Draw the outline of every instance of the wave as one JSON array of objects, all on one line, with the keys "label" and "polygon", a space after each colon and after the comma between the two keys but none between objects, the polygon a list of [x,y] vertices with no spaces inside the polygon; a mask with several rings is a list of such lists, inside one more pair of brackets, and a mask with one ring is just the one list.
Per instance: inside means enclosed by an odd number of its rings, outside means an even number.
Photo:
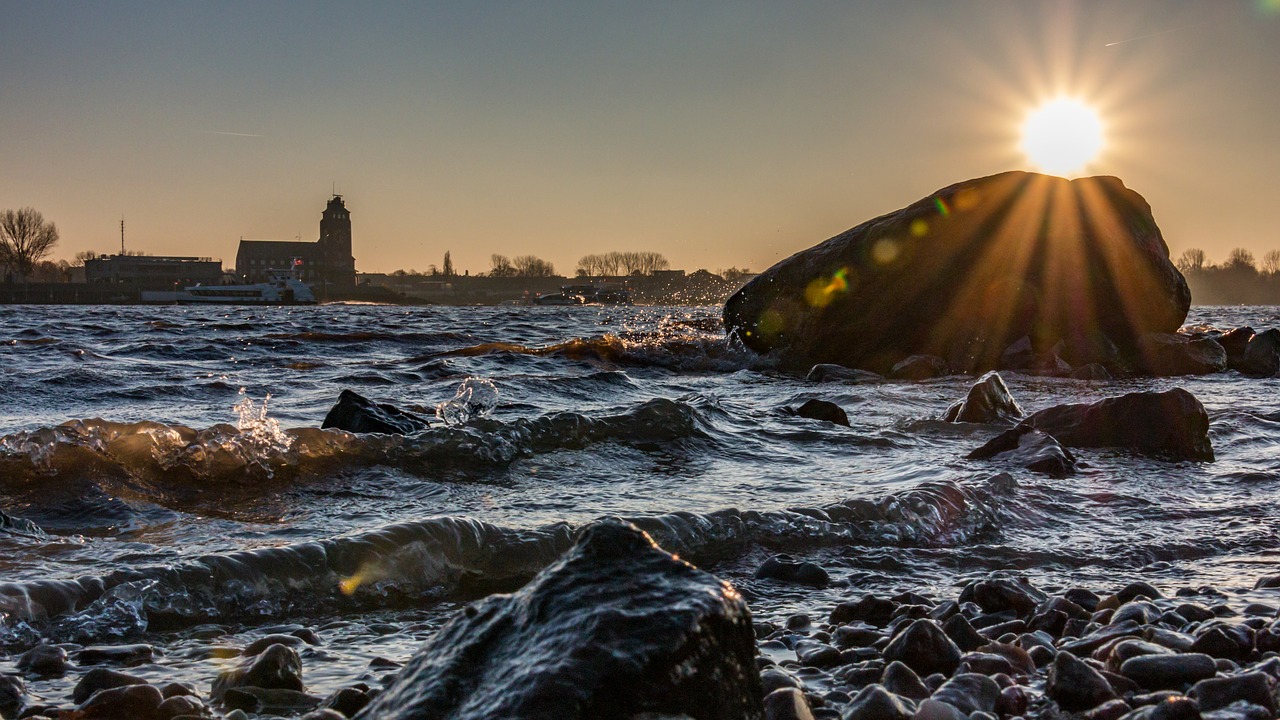
[{"label": "wave", "polygon": [[530,346],[509,342],[487,342],[435,353],[432,357],[470,357],[496,355],[518,355],[559,358],[610,366],[659,367],[673,370],[731,372],[747,369],[766,370],[772,367],[772,361],[740,348],[722,336],[668,330],[651,333],[608,334],[593,338],[577,338],[546,346]]},{"label": "wave", "polygon": [[[351,536],[286,546],[207,555],[174,566],[119,570],[104,576],[0,584],[0,647],[11,649],[28,646],[37,640],[92,642],[127,639],[148,630],[171,630],[208,622],[243,622],[337,610],[345,611],[407,606],[450,597],[468,597],[518,587],[569,549],[578,529],[562,522],[531,529],[504,528],[469,518],[439,517],[402,523]],[[728,509],[707,514],[679,513],[629,518],[668,550],[703,566],[747,553],[755,547],[785,550],[848,544],[927,546],[964,544],[998,530],[1001,499],[1017,488],[1010,475],[1000,474],[975,483],[939,481],[874,500],[852,500],[820,508],[800,508],[763,512]]]}]

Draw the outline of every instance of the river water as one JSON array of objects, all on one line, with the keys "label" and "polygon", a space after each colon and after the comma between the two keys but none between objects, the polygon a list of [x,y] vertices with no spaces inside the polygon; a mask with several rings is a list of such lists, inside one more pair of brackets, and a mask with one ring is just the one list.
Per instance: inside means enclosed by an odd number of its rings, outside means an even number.
[{"label": "river water", "polygon": [[[1236,374],[1096,382],[1001,373],[1026,411],[1140,390],[1188,389],[1207,407],[1216,462],[1171,462],[1111,449],[1077,451],[1087,466],[1075,476],[1057,480],[1012,466],[963,458],[1001,429],[937,420],[975,378],[861,384],[809,383],[725,342],[717,307],[425,308],[328,304],[303,308],[252,308],[0,306],[0,603],[0,671],[12,670],[12,653],[41,641],[91,643],[148,642],[165,655],[134,673],[207,685],[220,666],[215,648],[236,646],[272,630],[314,628],[326,643],[304,653],[308,687],[319,694],[358,680],[378,682],[374,657],[403,661],[461,602],[518,585],[568,547],[574,528],[601,516],[625,516],[649,530],[662,545],[739,585],[758,617],[775,618],[861,594],[912,589],[952,596],[959,582],[995,571],[1022,572],[1040,586],[1108,588],[1139,577],[1166,589],[1207,584],[1241,592],[1280,564],[1280,381]],[[360,436],[318,428],[340,392],[345,389],[434,418],[433,428],[414,437]],[[821,563],[837,582],[825,590],[798,589],[751,577],[763,559],[780,552]],[[1280,307],[1196,307],[1188,324],[1265,329],[1280,324]],[[811,398],[835,401],[850,414],[849,428],[787,415],[780,410]],[[52,702],[64,701],[70,685],[51,681],[30,686]],[[470,405],[454,399],[461,387],[472,393]]]}]

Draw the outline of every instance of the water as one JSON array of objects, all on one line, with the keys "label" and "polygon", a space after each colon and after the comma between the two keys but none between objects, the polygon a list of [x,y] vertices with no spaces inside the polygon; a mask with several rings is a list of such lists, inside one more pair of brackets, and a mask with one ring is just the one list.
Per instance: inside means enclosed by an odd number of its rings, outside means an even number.
[{"label": "water", "polygon": [[[415,308],[333,305],[307,308],[0,307],[0,561],[0,648],[16,653],[40,639],[80,644],[144,640],[167,654],[136,674],[208,685],[219,665],[212,647],[240,645],[273,629],[316,628],[327,644],[303,653],[309,690],[320,694],[357,680],[378,682],[371,658],[406,659],[462,601],[520,584],[569,545],[574,527],[601,516],[626,516],[649,530],[665,546],[738,584],[758,617],[777,617],[865,592],[913,589],[949,594],[965,579],[997,570],[1021,571],[1043,586],[1083,585],[1103,589],[1138,576],[1168,589],[1206,584],[1243,591],[1280,564],[1280,411],[1276,379],[1247,379],[1237,374],[1096,382],[1002,374],[1017,400],[1028,411],[1137,390],[1189,389],[1209,410],[1216,463],[1167,462],[1115,450],[1078,450],[1088,467],[1069,479],[1052,479],[998,463],[962,459],[999,430],[937,421],[974,378],[861,385],[806,382],[725,343],[717,308]],[[357,436],[317,428],[344,387],[433,419],[433,430],[413,437]],[[778,551],[818,561],[838,580],[831,589],[802,591],[751,579],[761,560]],[[1195,307],[1188,323],[1263,328],[1280,324],[1280,307]],[[833,400],[850,414],[849,429],[780,413],[810,398]],[[32,683],[51,702],[65,701],[71,682]]]}]

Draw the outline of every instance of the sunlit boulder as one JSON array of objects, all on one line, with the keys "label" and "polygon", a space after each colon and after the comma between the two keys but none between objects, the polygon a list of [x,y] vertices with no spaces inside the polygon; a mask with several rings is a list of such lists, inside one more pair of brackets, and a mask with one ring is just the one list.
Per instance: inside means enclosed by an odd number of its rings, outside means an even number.
[{"label": "sunlit boulder", "polygon": [[1064,178],[1021,172],[1010,172],[948,186],[900,210],[871,220],[782,261],[748,283],[727,301],[724,312],[725,327],[758,353],[777,352],[787,364],[807,368],[816,363],[835,363],[884,373],[911,354],[943,357],[953,372],[995,369],[1004,350],[1025,335],[1037,354],[1063,341],[1072,348],[1100,343],[1131,352],[1145,333],[1177,331],[1185,319],[1191,297],[1185,280],[1169,260],[1168,249],[1146,201],[1115,177]]}]

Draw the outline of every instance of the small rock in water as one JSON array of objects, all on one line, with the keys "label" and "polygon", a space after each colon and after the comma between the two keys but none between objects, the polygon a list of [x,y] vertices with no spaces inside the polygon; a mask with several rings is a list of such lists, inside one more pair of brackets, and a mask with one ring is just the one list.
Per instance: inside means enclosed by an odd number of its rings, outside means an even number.
[{"label": "small rock in water", "polygon": [[764,698],[764,714],[765,720],[813,720],[814,718],[808,702],[802,692],[793,688],[783,688],[774,691]]},{"label": "small rock in water", "polygon": [[366,688],[352,687],[338,689],[321,703],[322,708],[330,708],[340,713],[345,717],[353,717],[372,700]]},{"label": "small rock in water", "polygon": [[72,698],[75,703],[82,703],[99,690],[126,686],[147,684],[145,679],[124,673],[104,668],[94,668],[83,675],[73,689]]},{"label": "small rock in water", "polygon": [[10,675],[0,674],[0,716],[10,717],[16,716],[24,704],[25,684],[20,677]]},{"label": "small rock in water", "polygon": [[158,717],[169,719],[184,716],[204,717],[210,715],[207,706],[197,697],[183,695],[165,698],[157,708]]},{"label": "small rock in water", "polygon": [[1242,358],[1248,343],[1256,333],[1250,326],[1241,326],[1219,335],[1215,338],[1224,349],[1227,355],[1228,368],[1237,369],[1239,362]]},{"label": "small rock in water", "polygon": [[1273,328],[1254,335],[1247,344],[1238,363],[1235,367],[1243,374],[1256,377],[1273,377],[1280,371],[1280,330]]},{"label": "small rock in water", "polygon": [[931,695],[933,699],[948,703],[967,715],[977,712],[993,712],[999,699],[1001,690],[997,683],[985,674],[959,672],[948,680]]},{"label": "small rock in water", "polygon": [[785,412],[791,415],[816,420],[829,422],[834,424],[846,426],[850,425],[847,414],[840,406],[832,402],[816,399],[808,399],[797,408],[784,408]]},{"label": "small rock in water", "polygon": [[813,366],[806,377],[808,382],[829,382],[860,383],[879,382],[884,380],[883,376],[870,371],[851,368],[835,364],[818,364]]},{"label": "small rock in water", "polygon": [[102,646],[86,647],[78,652],[76,658],[79,665],[112,664],[130,666],[151,662],[154,655],[154,650],[151,645],[139,644],[132,645]]},{"label": "small rock in water", "polygon": [[893,661],[885,668],[880,681],[885,688],[897,695],[914,700],[921,700],[928,697],[931,693],[917,674],[909,667],[899,661]]},{"label": "small rock in water", "polygon": [[894,602],[868,594],[856,601],[847,601],[839,603],[831,613],[830,620],[832,624],[842,624],[861,621],[882,628],[888,625],[892,618],[897,606]]},{"label": "small rock in water", "polygon": [[936,672],[949,676],[960,665],[961,651],[935,622],[929,619],[918,619],[892,639],[883,652],[884,658],[889,661],[900,661],[919,674],[927,676]]},{"label": "small rock in water", "polygon": [[977,381],[970,389],[966,398],[950,406],[942,418],[948,422],[993,423],[1002,423],[1013,424],[1024,417],[1025,413],[1013,398],[1001,376],[995,372],[989,372]]},{"label": "small rock in water", "polygon": [[1075,473],[1077,461],[1075,455],[1061,445],[1055,438],[1028,425],[1024,424],[1005,431],[967,455],[965,459],[995,459],[1016,463],[1030,470],[1056,477],[1063,477]]},{"label": "small rock in water", "polygon": [[830,577],[826,570],[813,562],[795,562],[790,556],[780,555],[767,559],[757,571],[755,575],[756,579],[769,579],[821,588],[829,586]]},{"label": "small rock in water", "polygon": [[247,657],[259,655],[264,650],[274,644],[278,644],[297,649],[303,647],[307,644],[303,639],[294,635],[276,634],[270,634],[252,642],[241,651],[241,655]]},{"label": "small rock in water", "polygon": [[159,707],[164,700],[159,690],[151,685],[130,685],[98,691],[76,708],[78,714],[74,716],[84,720],[101,719],[160,720]]},{"label": "small rock in water", "polygon": [[355,433],[412,434],[425,429],[430,425],[426,419],[401,410],[391,405],[376,403],[348,389],[344,389],[340,394],[338,402],[330,410],[321,425],[322,429],[333,428]]},{"label": "small rock in water", "polygon": [[215,699],[220,698],[226,690],[233,688],[242,688],[248,686],[269,689],[283,689],[301,691],[305,689],[302,679],[302,663],[296,651],[286,645],[272,644],[257,655],[243,660],[237,667],[220,672],[213,682],[211,694]]},{"label": "small rock in water", "polygon": [[1163,392],[1139,392],[1109,398],[1090,404],[1070,404],[1055,406],[1035,413],[1022,422],[1052,436],[1066,447],[1126,447],[1142,453],[1178,459],[1213,461],[1213,452],[1208,435],[1208,416],[1202,404],[1190,393],[1180,387]]},{"label": "small rock in water", "polygon": [[1061,708],[1069,712],[1077,712],[1091,709],[1117,696],[1106,679],[1096,670],[1067,652],[1059,652],[1050,666],[1045,687],[1045,694],[1058,703]]},{"label": "small rock in water", "polygon": [[1225,349],[1214,339],[1207,337],[1196,337],[1178,333],[1151,333],[1142,337],[1138,343],[1136,363],[1139,369],[1156,376],[1198,375],[1222,372],[1227,368],[1227,355]]},{"label": "small rock in water", "polygon": [[946,361],[942,357],[931,355],[912,355],[900,361],[893,366],[889,374],[893,379],[917,381],[946,376],[951,373]]},{"label": "small rock in water", "polygon": [[18,659],[17,668],[31,676],[44,677],[60,677],[66,673],[70,666],[67,653],[63,648],[46,644],[41,644],[29,650]]},{"label": "small rock in water", "polygon": [[879,684],[870,684],[860,690],[843,714],[844,720],[907,720],[915,714],[903,700]]}]

